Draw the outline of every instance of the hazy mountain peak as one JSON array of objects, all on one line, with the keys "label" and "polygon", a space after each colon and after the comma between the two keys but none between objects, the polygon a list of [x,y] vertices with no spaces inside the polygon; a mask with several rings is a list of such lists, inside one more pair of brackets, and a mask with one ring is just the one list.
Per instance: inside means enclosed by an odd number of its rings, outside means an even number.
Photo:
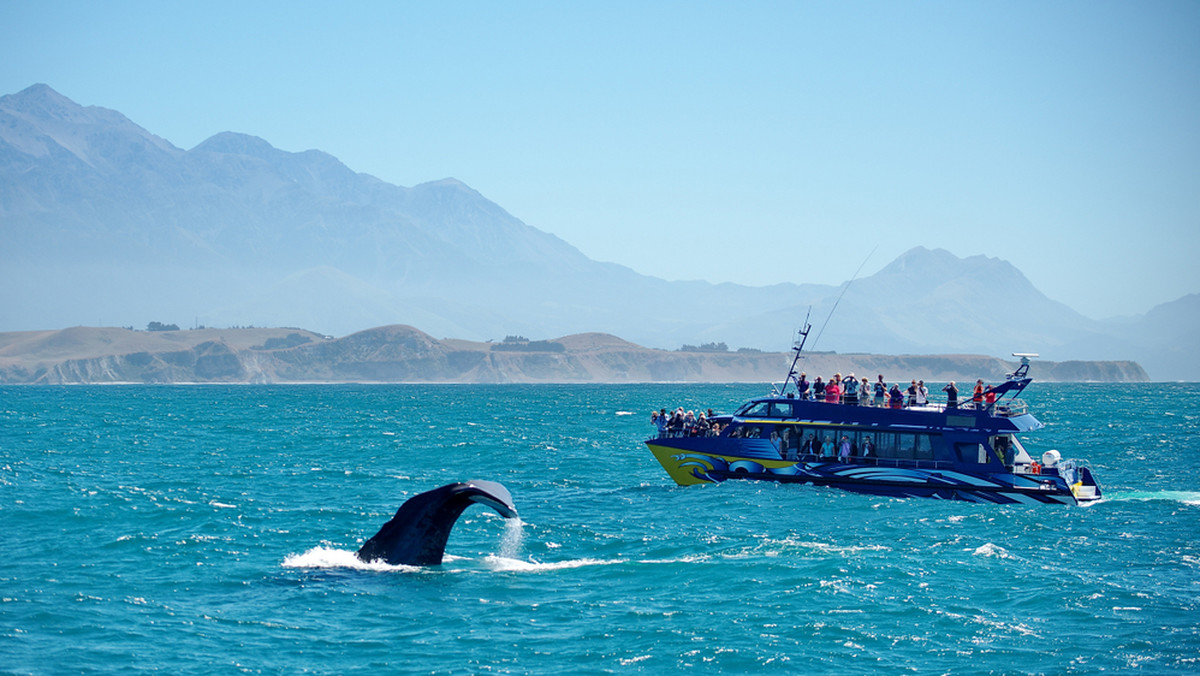
[{"label": "hazy mountain peak", "polygon": [[[216,134],[188,151],[193,158],[218,158],[222,156],[249,158],[259,161],[287,180],[300,183],[314,190],[336,190],[335,186],[346,187],[360,177],[330,154],[317,150],[294,152],[278,149],[262,138],[246,134],[226,131]],[[372,183],[378,180],[371,178]]]},{"label": "hazy mountain peak", "polygon": [[1158,327],[1161,332],[1171,335],[1170,328],[1186,330],[1195,334],[1200,334],[1200,294],[1193,293],[1181,297],[1173,301],[1161,304],[1151,309],[1145,317],[1148,323]]},{"label": "hazy mountain peak", "polygon": [[206,152],[245,155],[262,159],[272,159],[284,153],[262,138],[246,134],[226,131],[214,135],[192,148],[191,152]]},{"label": "hazy mountain peak", "polygon": [[902,254],[881,270],[881,274],[905,274],[914,271],[926,271],[940,267],[956,267],[964,260],[944,249],[939,248],[931,249],[918,245]]},{"label": "hazy mountain peak", "polygon": [[425,182],[416,185],[413,189],[417,194],[432,195],[441,200],[457,200],[462,199],[472,201],[486,199],[479,193],[468,185],[453,177],[449,177],[438,180]]},{"label": "hazy mountain peak", "polygon": [[881,278],[908,278],[914,281],[925,280],[931,284],[974,281],[997,284],[1016,284],[1022,287],[1029,286],[1029,282],[1017,268],[1003,259],[978,255],[961,258],[942,248],[933,249],[919,246],[907,251],[882,269],[877,276]]},{"label": "hazy mountain peak", "polygon": [[45,118],[60,119],[73,115],[84,108],[47,85],[39,83],[31,86],[15,94],[0,97],[0,108],[5,108]]},{"label": "hazy mountain peak", "polygon": [[0,138],[25,154],[35,157],[46,157],[52,154],[55,146],[61,147],[93,167],[107,166],[124,159],[130,146],[167,152],[178,152],[177,148],[135,124],[119,112],[96,106],[81,106],[45,84],[36,84],[16,94],[0,97]]},{"label": "hazy mountain peak", "polygon": [[430,181],[420,184],[421,185],[437,187],[448,187],[465,189],[474,192],[476,192],[464,183],[457,179],[452,177],[448,177],[438,180]]}]

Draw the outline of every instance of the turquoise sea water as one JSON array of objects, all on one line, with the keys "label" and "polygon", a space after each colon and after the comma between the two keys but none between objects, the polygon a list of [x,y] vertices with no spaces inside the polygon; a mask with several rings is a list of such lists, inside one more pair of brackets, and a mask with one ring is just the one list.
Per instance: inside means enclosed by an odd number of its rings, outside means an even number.
[{"label": "turquoise sea water", "polygon": [[[1196,673],[1200,666],[1200,385],[1046,385],[1035,382],[1025,397],[1047,428],[1021,438],[1032,454],[1051,449],[1090,460],[1108,499],[1089,508],[991,505],[866,497],[829,489],[740,482],[682,488],[674,485],[645,449],[650,409],[680,405],[728,412],[763,385],[515,386],[147,386],[0,387],[0,673],[97,673],[133,670],[172,673],[656,673],[686,669],[703,673]],[[500,480],[513,494],[522,520],[507,522],[483,506],[470,507],[454,529],[443,566],[422,569],[359,564],[352,554],[409,496],[450,482],[475,478]]]}]

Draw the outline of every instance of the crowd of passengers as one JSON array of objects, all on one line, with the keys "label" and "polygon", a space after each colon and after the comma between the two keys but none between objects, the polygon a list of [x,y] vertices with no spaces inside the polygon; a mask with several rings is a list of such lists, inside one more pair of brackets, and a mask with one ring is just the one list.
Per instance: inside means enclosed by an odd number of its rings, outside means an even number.
[{"label": "crowd of passengers", "polygon": [[[893,383],[889,386],[881,373],[873,384],[865,377],[859,381],[852,372],[844,378],[838,372],[827,383],[818,375],[813,382],[808,382],[806,373],[802,372],[796,380],[797,395],[800,399],[823,401],[827,403],[895,408],[920,407],[929,405],[929,391],[923,380],[914,379],[906,389],[902,390],[899,383]],[[982,379],[976,381],[971,403],[974,408],[986,407],[990,409],[995,404],[996,395],[991,385],[985,385]],[[946,408],[958,408],[958,390],[955,381],[949,381],[942,391],[946,393]]]},{"label": "crowd of passengers", "polygon": [[670,413],[664,408],[651,414],[651,422],[656,427],[659,436],[718,436],[722,428],[720,424],[712,420],[715,415],[711,409],[697,415],[693,410],[686,411],[681,407]]},{"label": "crowd of passengers", "polygon": [[[897,408],[929,406],[929,392],[923,380],[915,379],[902,391],[899,383],[886,384],[882,373],[873,385],[865,376],[860,382],[853,372],[844,377],[839,372],[826,382],[818,375],[813,382],[808,381],[806,373],[802,372],[796,380],[797,397],[803,400],[812,400],[835,404]],[[664,408],[651,414],[651,421],[657,429],[660,436],[717,436],[721,430],[721,425],[711,419],[715,416],[711,408],[699,414],[679,407],[671,414]],[[990,412],[996,403],[996,394],[992,386],[979,379],[975,384],[971,401],[964,404],[965,408],[985,408]],[[949,381],[942,391],[946,393],[946,409],[959,408],[958,389],[954,381]]]}]

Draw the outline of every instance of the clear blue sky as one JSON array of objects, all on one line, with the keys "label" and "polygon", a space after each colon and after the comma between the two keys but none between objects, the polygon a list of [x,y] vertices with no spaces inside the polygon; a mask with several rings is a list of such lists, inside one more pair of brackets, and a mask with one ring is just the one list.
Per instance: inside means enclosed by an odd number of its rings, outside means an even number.
[{"label": "clear blue sky", "polygon": [[44,82],[79,103],[112,108],[183,149],[227,129],[261,137],[282,150],[323,149],[354,169],[405,186],[451,176],[460,179],[530,225],[559,236],[592,257],[668,279],[701,279],[761,285],[785,281],[836,284],[848,279],[873,249],[863,274],[870,274],[913,246],[942,247],[960,256],[981,254],[1010,260],[1044,293],[1094,318],[1137,313],[1200,288],[1200,2],[1119,1],[989,2],[347,2],[69,2],[0,0],[0,94]]}]

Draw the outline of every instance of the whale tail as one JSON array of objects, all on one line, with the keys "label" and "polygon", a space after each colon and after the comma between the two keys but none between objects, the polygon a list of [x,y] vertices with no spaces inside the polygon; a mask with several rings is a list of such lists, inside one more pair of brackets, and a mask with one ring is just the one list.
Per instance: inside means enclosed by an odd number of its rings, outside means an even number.
[{"label": "whale tail", "polygon": [[405,502],[385,525],[357,551],[357,557],[364,562],[383,560],[392,565],[436,565],[442,562],[445,547],[451,530],[462,512],[474,502],[490,507],[506,518],[516,518],[518,514],[508,490],[496,481],[473,480],[468,482],[453,483],[417,495]]}]

